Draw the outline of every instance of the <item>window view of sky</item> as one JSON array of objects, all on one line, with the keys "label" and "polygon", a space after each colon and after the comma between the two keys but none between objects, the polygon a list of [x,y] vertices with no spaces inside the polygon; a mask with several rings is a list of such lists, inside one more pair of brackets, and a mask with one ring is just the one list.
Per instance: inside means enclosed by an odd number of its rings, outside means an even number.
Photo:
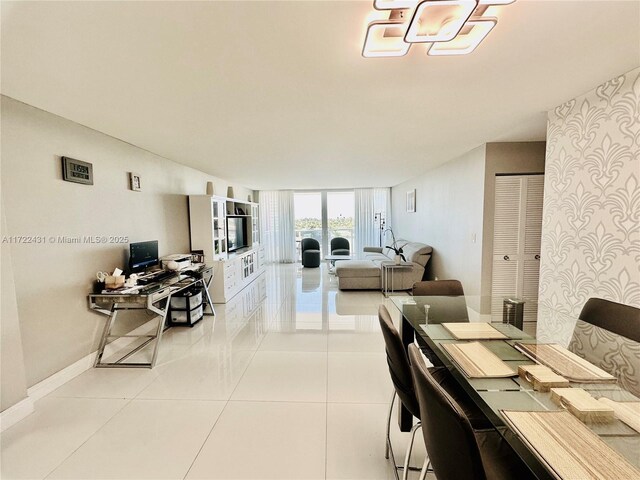
[{"label": "window view of sky", "polygon": [[[354,192],[328,192],[327,197],[327,210],[328,218],[337,218],[341,216],[344,218],[354,218]],[[312,192],[308,193],[295,193],[295,219],[308,218],[321,218],[321,194],[318,192]]]},{"label": "window view of sky", "polygon": [[318,191],[313,193],[294,193],[295,217],[296,219],[311,218],[321,218],[321,195]]}]

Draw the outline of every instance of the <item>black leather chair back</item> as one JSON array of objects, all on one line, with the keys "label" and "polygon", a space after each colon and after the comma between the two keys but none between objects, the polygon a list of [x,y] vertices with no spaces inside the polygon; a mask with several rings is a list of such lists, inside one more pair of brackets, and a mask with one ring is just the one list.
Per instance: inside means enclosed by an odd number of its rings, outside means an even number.
[{"label": "black leather chair back", "polygon": [[478,446],[471,424],[463,411],[456,402],[435,380],[428,371],[421,357],[418,348],[414,345],[409,345],[409,358],[421,415],[422,429],[426,447],[437,480],[487,480]]},{"label": "black leather chair back", "polygon": [[345,238],[341,237],[336,237],[331,239],[330,246],[331,255],[350,255],[350,245],[349,241]]},{"label": "black leather chair back", "polygon": [[320,250],[320,246],[319,242],[315,239],[311,238],[304,238],[301,242],[301,251],[303,252],[306,250]]},{"label": "black leather chair back", "polygon": [[420,418],[420,412],[411,374],[409,363],[398,331],[395,327],[388,311],[384,305],[379,305],[378,316],[384,339],[388,365],[392,381],[397,394],[403,404],[416,418]]},{"label": "black leather chair back", "polygon": [[630,306],[598,298],[590,298],[585,304],[579,316],[581,320],[614,333],[628,338],[636,342],[640,342],[640,309]]},{"label": "black leather chair back", "polygon": [[426,281],[416,282],[413,286],[412,294],[415,296],[461,296],[465,294],[461,283],[457,280],[438,280],[436,281]]}]

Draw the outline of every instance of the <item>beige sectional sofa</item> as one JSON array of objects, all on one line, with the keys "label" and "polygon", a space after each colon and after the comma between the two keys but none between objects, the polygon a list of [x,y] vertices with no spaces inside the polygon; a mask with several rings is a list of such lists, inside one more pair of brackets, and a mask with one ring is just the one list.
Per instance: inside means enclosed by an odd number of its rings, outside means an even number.
[{"label": "beige sectional sofa", "polygon": [[[395,254],[391,248],[366,247],[359,260],[353,260],[336,262],[335,272],[340,290],[380,290],[382,285],[381,272],[381,262],[394,262]],[[411,269],[404,269],[394,272],[394,290],[406,290],[411,289],[414,283],[422,280],[425,268],[432,255],[432,247],[425,244],[400,239],[395,243],[403,249],[403,254],[407,261],[413,264]]]}]

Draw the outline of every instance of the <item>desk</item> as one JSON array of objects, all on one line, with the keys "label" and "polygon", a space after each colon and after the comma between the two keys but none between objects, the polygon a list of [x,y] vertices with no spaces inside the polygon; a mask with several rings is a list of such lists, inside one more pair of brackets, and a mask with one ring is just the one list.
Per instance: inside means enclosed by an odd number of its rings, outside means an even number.
[{"label": "desk", "polygon": [[[469,379],[441,346],[448,343],[465,343],[456,339],[440,324],[446,322],[464,321],[465,297],[405,297],[391,297],[392,302],[402,314],[400,333],[405,348],[416,339],[423,349],[429,349],[448,370],[472,400],[483,412],[495,428],[539,479],[556,478],[546,465],[510,427],[502,416],[501,410],[539,411],[562,410],[551,399],[551,394],[534,391],[532,385],[518,377]],[[601,439],[635,466],[640,469],[640,434],[619,420],[605,424],[586,424]],[[537,343],[536,338],[509,324],[491,323],[494,328],[506,335],[507,339],[479,341],[515,371],[519,365],[535,363],[515,348],[515,343]],[[640,401],[627,387],[634,383],[626,383],[624,379],[615,384],[585,384],[571,383],[572,387],[584,388],[595,398],[607,398],[618,401]],[[636,376],[640,359],[635,357],[639,351],[637,343],[618,335],[612,346],[613,351],[626,352],[625,362],[635,366],[632,370]],[[594,327],[575,318],[572,341],[585,332],[593,333]],[[399,423],[403,431],[409,431],[413,420],[409,411],[400,411]],[[424,304],[430,304],[428,323],[426,327]],[[539,318],[549,314],[543,306],[539,305]],[[584,338],[578,338],[577,343],[590,345]],[[539,343],[550,343],[555,340],[551,338]],[[478,298],[467,297],[472,304]]]},{"label": "desk", "polygon": [[[206,305],[211,309],[210,315],[215,315],[208,289],[213,277],[212,272],[212,267],[198,266],[190,270],[199,274],[200,278],[194,278],[181,272],[176,272],[175,276],[170,277],[159,282],[118,291],[89,294],[89,308],[107,316],[97,353],[94,368],[105,368],[122,367],[129,368],[153,368],[156,362],[163,331],[165,330],[166,319],[170,306],[171,296],[183,290],[199,285],[203,287]],[[119,312],[127,310],[145,310],[154,314],[158,319],[158,325],[153,335],[113,335],[112,331]],[[145,338],[145,341],[114,362],[103,362],[102,359],[108,340],[126,338]],[[126,362],[127,359],[156,339],[150,362]]]}]

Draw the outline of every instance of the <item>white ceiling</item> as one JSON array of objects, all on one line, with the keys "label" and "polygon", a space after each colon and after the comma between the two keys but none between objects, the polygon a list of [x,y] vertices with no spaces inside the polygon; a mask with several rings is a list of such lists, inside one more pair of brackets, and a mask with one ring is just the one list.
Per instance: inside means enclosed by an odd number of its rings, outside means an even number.
[{"label": "white ceiling", "polygon": [[403,58],[365,59],[360,55],[366,19],[373,2],[285,1],[241,2],[2,2],[2,93],[121,139],[168,158],[255,189],[379,186],[394,185],[488,141],[544,140],[546,111],[610,78],[640,65],[640,1],[520,1],[499,9],[499,24],[475,53],[462,57],[427,57],[419,45]]}]

